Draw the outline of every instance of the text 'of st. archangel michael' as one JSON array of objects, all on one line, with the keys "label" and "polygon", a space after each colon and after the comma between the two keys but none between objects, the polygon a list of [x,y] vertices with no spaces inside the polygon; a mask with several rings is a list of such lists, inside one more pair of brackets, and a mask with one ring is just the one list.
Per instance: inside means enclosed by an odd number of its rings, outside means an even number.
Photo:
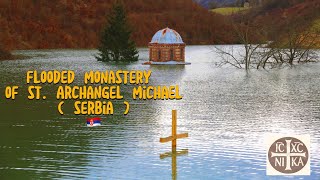
[{"label": "text 'of st. archangel michael'", "polygon": [[[183,98],[180,94],[178,85],[161,86],[155,85],[149,85],[152,73],[150,70],[146,71],[131,70],[131,71],[122,70],[112,71],[90,71],[78,74],[78,76],[83,75],[83,81],[77,80],[75,72],[71,70],[59,71],[55,70],[38,72],[34,70],[26,72],[26,80],[28,96],[29,100],[47,100],[46,92],[42,92],[43,86],[52,88],[56,88],[55,99],[58,100],[57,110],[62,116],[64,113],[64,105],[71,102],[73,106],[72,112],[77,115],[114,115],[114,104],[124,104],[124,108],[116,108],[118,109],[122,109],[123,114],[128,114],[130,109],[130,100],[124,100],[131,96],[131,100],[179,100]],[[19,86],[7,86],[5,90],[5,97],[8,99],[15,99],[19,94]]]}]

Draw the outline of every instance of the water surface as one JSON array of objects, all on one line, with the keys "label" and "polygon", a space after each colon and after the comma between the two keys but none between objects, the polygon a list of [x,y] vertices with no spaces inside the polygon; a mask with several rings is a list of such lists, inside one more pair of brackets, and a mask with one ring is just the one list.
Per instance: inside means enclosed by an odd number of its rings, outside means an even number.
[{"label": "water surface", "polygon": [[[160,159],[159,155],[171,150],[170,143],[160,144],[158,139],[171,134],[171,109],[178,109],[178,132],[189,132],[189,138],[178,140],[178,149],[189,149],[187,155],[177,157],[177,179],[254,179],[279,179],[279,177],[266,177],[266,160],[264,138],[267,133],[296,134],[311,134],[311,176],[281,177],[281,179],[320,179],[320,155],[319,151],[320,135],[320,64],[316,63],[301,65],[291,68],[273,69],[268,71],[262,70],[253,70],[249,72],[228,67],[219,68],[214,65],[219,59],[209,46],[188,46],[186,50],[186,61],[193,63],[188,66],[145,66],[140,64],[148,59],[148,49],[140,49],[140,61],[130,64],[114,64],[99,62],[94,59],[95,50],[49,50],[19,51],[15,53],[36,56],[28,60],[0,62],[0,71],[1,75],[0,88],[3,93],[5,86],[19,85],[19,94],[16,100],[4,100],[3,94],[0,103],[1,108],[0,135],[0,170],[2,179],[28,178],[37,179],[41,177],[56,179],[74,179],[78,178],[91,179],[98,177],[104,179],[172,179],[172,158]],[[58,101],[54,99],[57,86],[51,85],[43,85],[43,93],[47,96],[46,100],[27,100],[27,86],[25,82],[25,75],[28,70],[74,70],[76,74],[75,84],[82,85],[82,78],[84,73],[91,70],[152,70],[150,85],[179,85],[184,99],[171,101],[153,100],[147,101],[131,100],[130,93],[132,86],[123,86],[122,90],[131,106],[130,113],[126,116],[122,115],[123,106],[121,101],[114,102],[116,107],[114,116],[102,116],[104,126],[97,128],[85,128],[86,117],[72,114],[72,101],[66,103],[64,116],[59,115],[56,108]]]}]

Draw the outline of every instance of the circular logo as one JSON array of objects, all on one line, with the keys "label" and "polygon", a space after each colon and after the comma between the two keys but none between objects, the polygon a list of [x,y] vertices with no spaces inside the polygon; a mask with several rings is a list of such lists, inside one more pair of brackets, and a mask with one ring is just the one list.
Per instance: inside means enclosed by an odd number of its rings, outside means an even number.
[{"label": "circular logo", "polygon": [[306,146],[303,142],[296,138],[292,137],[284,137],[275,141],[270,147],[268,153],[268,158],[269,162],[274,169],[282,173],[289,174],[291,174],[299,171],[307,164],[309,156],[308,150]]}]

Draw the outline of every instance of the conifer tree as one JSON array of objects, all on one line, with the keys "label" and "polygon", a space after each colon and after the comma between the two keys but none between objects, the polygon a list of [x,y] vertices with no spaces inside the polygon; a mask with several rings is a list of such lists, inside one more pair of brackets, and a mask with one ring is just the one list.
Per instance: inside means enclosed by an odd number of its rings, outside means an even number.
[{"label": "conifer tree", "polygon": [[117,0],[114,4],[111,13],[108,18],[108,22],[102,34],[100,42],[100,46],[98,47],[99,53],[95,58],[99,61],[138,61],[138,52],[136,48],[135,42],[131,40],[131,29],[128,24],[125,10],[123,4]]}]

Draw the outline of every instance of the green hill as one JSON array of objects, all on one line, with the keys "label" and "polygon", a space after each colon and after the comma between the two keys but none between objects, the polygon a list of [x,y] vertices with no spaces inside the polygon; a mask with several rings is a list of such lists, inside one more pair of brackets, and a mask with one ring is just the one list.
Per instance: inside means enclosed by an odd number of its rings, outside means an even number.
[{"label": "green hill", "polygon": [[212,9],[211,12],[213,12],[223,15],[228,15],[235,14],[241,12],[247,11],[247,10],[251,8],[239,7],[224,7],[220,8]]}]

